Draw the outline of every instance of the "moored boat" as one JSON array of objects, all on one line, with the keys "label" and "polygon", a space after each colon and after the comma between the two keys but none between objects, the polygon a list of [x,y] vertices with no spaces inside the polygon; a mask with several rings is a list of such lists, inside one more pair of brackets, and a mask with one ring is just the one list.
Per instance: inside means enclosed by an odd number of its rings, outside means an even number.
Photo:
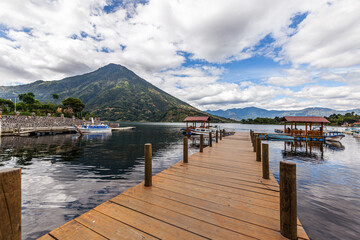
[{"label": "moored boat", "polygon": [[338,131],[330,131],[325,133],[324,132],[324,137],[326,141],[340,141],[344,136],[345,138],[345,135]]},{"label": "moored boat", "polygon": [[109,133],[113,130],[110,127],[104,124],[99,124],[101,125],[78,125],[74,126],[75,130],[79,133],[81,134],[90,133]]},{"label": "moored boat", "polygon": [[294,137],[289,135],[279,134],[267,134],[268,138],[271,139],[287,140],[294,140]]}]

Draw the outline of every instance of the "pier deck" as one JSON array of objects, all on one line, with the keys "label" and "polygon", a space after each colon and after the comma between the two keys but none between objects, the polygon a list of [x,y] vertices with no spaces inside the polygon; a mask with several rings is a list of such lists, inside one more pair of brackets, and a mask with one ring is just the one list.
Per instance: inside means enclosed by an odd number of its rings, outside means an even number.
[{"label": "pier deck", "polygon": [[[256,161],[248,133],[238,133],[227,137],[210,147],[205,148],[203,153],[199,152],[189,156],[189,163],[185,164],[180,162],[154,176],[152,187],[145,187],[143,182],[49,233],[40,239],[137,239],[285,239],[280,233],[279,192],[279,185],[271,173],[269,181],[262,178],[261,162]],[[309,239],[309,238],[298,220],[298,239]]]}]

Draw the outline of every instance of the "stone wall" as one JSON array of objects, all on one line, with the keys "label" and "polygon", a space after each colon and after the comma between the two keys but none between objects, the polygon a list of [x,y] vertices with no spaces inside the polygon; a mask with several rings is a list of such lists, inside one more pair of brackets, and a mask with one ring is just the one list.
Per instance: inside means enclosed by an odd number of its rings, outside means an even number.
[{"label": "stone wall", "polygon": [[[31,116],[2,116],[2,132],[12,131],[15,129],[22,129],[42,127],[68,127],[76,125],[87,124],[91,123],[88,121],[82,120],[74,118],[56,117]],[[96,125],[100,122],[96,121]]]}]

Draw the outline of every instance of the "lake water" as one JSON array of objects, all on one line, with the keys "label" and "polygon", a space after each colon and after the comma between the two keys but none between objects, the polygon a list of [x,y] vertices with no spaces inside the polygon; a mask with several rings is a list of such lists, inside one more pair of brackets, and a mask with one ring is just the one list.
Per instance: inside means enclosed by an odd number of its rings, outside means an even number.
[{"label": "lake water", "polygon": [[[137,126],[135,131],[114,132],[110,135],[91,135],[80,138],[75,135],[60,135],[29,138],[5,137],[1,138],[0,157],[0,168],[22,167],[22,223],[23,239],[34,239],[65,223],[129,188],[143,181],[144,157],[144,143],[153,143],[153,172],[157,173],[171,166],[182,159],[182,136],[179,131],[185,124],[171,123],[125,123],[121,125]],[[298,197],[298,215],[311,239],[357,239],[360,234],[360,140],[348,135],[337,145],[295,144],[278,141],[268,141],[270,149],[270,169],[278,179],[279,161],[284,160],[297,162]],[[247,132],[252,129],[258,132],[271,132],[280,126],[260,125],[222,124],[224,128]],[[195,147],[189,147],[190,154],[199,150]]]}]

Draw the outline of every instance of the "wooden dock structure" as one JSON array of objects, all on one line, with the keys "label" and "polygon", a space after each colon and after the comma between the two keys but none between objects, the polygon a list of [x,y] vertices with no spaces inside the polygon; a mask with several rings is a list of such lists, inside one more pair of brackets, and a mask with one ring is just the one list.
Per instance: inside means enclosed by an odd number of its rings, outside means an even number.
[{"label": "wooden dock structure", "polygon": [[[145,187],[143,182],[89,211],[40,238],[42,240],[87,239],[287,239],[280,234],[280,201],[279,186],[271,171],[267,180],[262,177],[262,162],[256,161],[256,155],[252,148],[249,133],[238,133],[234,135],[225,137],[220,141],[188,157],[188,163],[180,162],[152,177],[152,186]],[[297,220],[297,239],[309,239],[299,220]]]}]

